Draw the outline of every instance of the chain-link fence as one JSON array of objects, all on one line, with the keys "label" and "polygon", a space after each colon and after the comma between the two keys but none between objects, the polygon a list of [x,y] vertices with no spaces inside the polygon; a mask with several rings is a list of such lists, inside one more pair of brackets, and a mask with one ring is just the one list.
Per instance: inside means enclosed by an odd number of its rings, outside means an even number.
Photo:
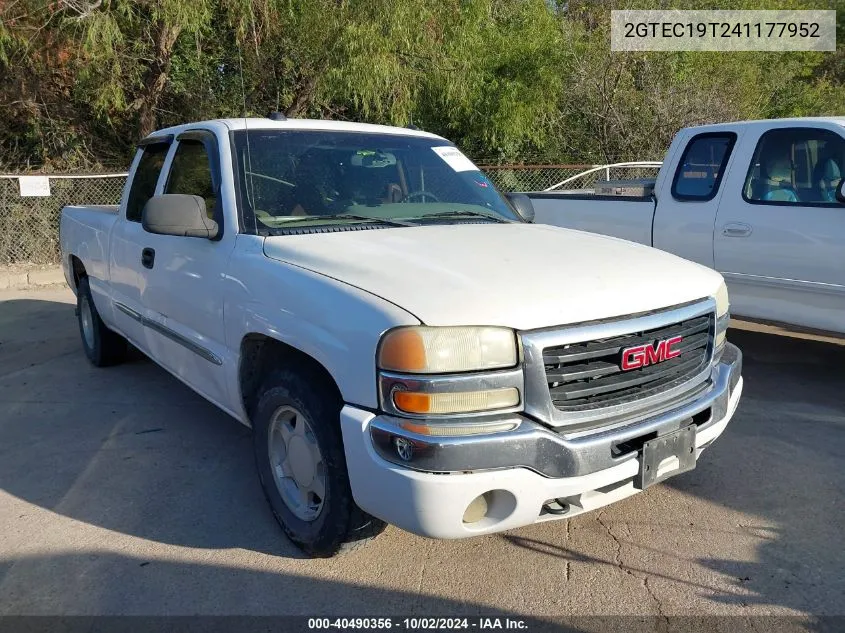
[{"label": "chain-link fence", "polygon": [[59,262],[59,222],[62,208],[67,205],[94,204],[118,204],[125,181],[126,173],[88,176],[52,176],[21,181],[18,176],[0,176],[0,266],[15,264],[54,264]]},{"label": "chain-link fence", "polygon": [[[59,222],[62,207],[69,205],[102,204],[118,204],[125,182],[126,174],[102,174],[98,175],[78,175],[45,176],[35,181],[29,180],[22,182],[19,176],[0,176],[0,266],[38,264],[54,264],[59,262]],[[537,191],[549,189],[591,189],[597,181],[622,178],[647,178],[656,176],[659,163],[622,163],[611,165],[482,165],[481,168],[501,191]]]},{"label": "chain-link fence", "polygon": [[604,165],[577,164],[563,165],[482,165],[481,168],[501,191],[540,191],[552,189],[592,189],[596,182],[615,179],[628,179],[655,178],[660,166],[660,162],[629,162]]}]

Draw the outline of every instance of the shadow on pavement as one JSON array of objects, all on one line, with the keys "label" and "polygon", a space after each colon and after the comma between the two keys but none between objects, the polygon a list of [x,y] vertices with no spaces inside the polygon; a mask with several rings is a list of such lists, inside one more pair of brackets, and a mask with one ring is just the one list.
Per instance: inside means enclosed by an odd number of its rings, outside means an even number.
[{"label": "shadow on pavement", "polygon": [[[438,616],[467,619],[466,625],[459,624],[456,630],[521,630],[537,633],[670,633],[712,633],[718,631],[734,633],[794,633],[811,630],[833,633],[838,622],[815,622],[812,618],[738,617],[683,617],[606,615],[542,618],[443,597],[292,574],[218,565],[140,559],[128,556],[81,551],[71,555],[21,558],[6,568],[18,587],[50,586],[57,577],[74,580],[64,592],[18,594],[0,591],[0,623],[8,630],[25,630],[31,633],[56,630],[56,623],[68,633],[108,630],[158,631],[311,630],[307,620],[276,619],[272,616],[393,618],[392,630],[450,630],[429,625],[405,628],[404,618],[430,618]],[[20,615],[62,616],[40,620],[21,617],[19,629],[10,624]],[[114,616],[77,619],[67,616]],[[195,580],[190,585],[184,582],[185,576]],[[199,613],[199,618],[179,619]]]},{"label": "shadow on pavement", "polygon": [[705,452],[699,465],[689,476],[668,480],[673,489],[760,517],[759,523],[735,526],[761,538],[755,561],[703,558],[699,563],[734,578],[746,595],[727,594],[713,598],[728,603],[776,605],[815,614],[845,615],[845,550],[841,547],[845,512],[845,346],[795,338],[732,330],[729,336],[744,352],[744,393],[737,414],[723,437]]},{"label": "shadow on pavement", "polygon": [[141,354],[135,351],[124,365],[103,369],[91,367],[81,349],[73,305],[49,301],[15,300],[0,303],[0,438],[0,489],[29,502],[80,521],[149,540],[198,548],[244,548],[279,556],[301,558],[301,553],[285,538],[267,506],[255,470],[250,431],[178,381]]}]

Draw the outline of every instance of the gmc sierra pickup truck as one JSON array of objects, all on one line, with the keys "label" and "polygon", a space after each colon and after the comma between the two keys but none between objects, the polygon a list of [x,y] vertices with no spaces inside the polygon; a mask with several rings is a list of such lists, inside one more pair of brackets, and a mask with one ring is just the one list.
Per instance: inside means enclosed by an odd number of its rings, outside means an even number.
[{"label": "gmc sierra pickup truck", "polygon": [[600,183],[596,195],[553,191],[527,194],[533,201],[538,222],[614,236],[652,246],[719,270],[728,282],[734,315],[845,335],[845,195],[842,175],[845,170],[845,118],[809,118],[728,123],[683,129],[675,136],[655,181]]},{"label": "gmc sierra pickup truck", "polygon": [[741,353],[725,340],[729,314],[728,292],[719,273],[657,250],[611,238],[531,223],[532,206],[525,196],[504,197],[464,154],[443,138],[417,130],[327,121],[285,120],[279,117],[199,122],[155,132],[139,144],[119,207],[65,207],[61,221],[61,249],[67,281],[76,294],[83,350],[95,366],[121,361],[128,341],[205,398],[253,429],[254,451],[261,484],[275,516],[290,539],[313,556],[329,556],[374,537],[389,523],[432,538],[468,537],[576,515],[611,503],[695,466],[701,452],[725,430],[742,392]]}]

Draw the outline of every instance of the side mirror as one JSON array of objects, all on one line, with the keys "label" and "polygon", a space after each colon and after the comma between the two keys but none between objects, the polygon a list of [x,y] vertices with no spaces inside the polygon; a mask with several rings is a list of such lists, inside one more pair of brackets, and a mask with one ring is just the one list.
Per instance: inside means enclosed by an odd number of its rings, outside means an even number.
[{"label": "side mirror", "polygon": [[836,197],[839,202],[845,204],[845,178],[841,178],[836,194]]},{"label": "side mirror", "polygon": [[523,193],[507,193],[506,197],[515,211],[525,222],[530,223],[534,221],[535,215],[533,204],[528,196]]},{"label": "side mirror", "polygon": [[218,236],[219,228],[215,221],[207,217],[205,200],[199,196],[179,194],[165,194],[149,198],[142,211],[142,227],[148,232],[156,234],[213,239]]}]

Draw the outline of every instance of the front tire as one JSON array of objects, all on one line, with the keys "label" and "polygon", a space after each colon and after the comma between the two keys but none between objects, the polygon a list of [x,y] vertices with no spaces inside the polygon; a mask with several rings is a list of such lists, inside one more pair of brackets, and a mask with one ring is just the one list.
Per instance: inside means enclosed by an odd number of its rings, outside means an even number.
[{"label": "front tire", "polygon": [[320,375],[286,370],[274,373],[266,383],[256,408],[253,423],[253,443],[258,472],[265,495],[277,520],[290,540],[306,553],[315,557],[328,557],[361,546],[383,531],[387,524],[367,514],[355,504],[349,482],[339,422],[341,401]]},{"label": "front tire", "polygon": [[77,313],[81,338],[85,353],[91,363],[99,368],[118,364],[124,361],[127,353],[127,342],[125,338],[110,330],[104,323],[100,317],[95,306],[87,276],[79,280],[77,291]]}]

